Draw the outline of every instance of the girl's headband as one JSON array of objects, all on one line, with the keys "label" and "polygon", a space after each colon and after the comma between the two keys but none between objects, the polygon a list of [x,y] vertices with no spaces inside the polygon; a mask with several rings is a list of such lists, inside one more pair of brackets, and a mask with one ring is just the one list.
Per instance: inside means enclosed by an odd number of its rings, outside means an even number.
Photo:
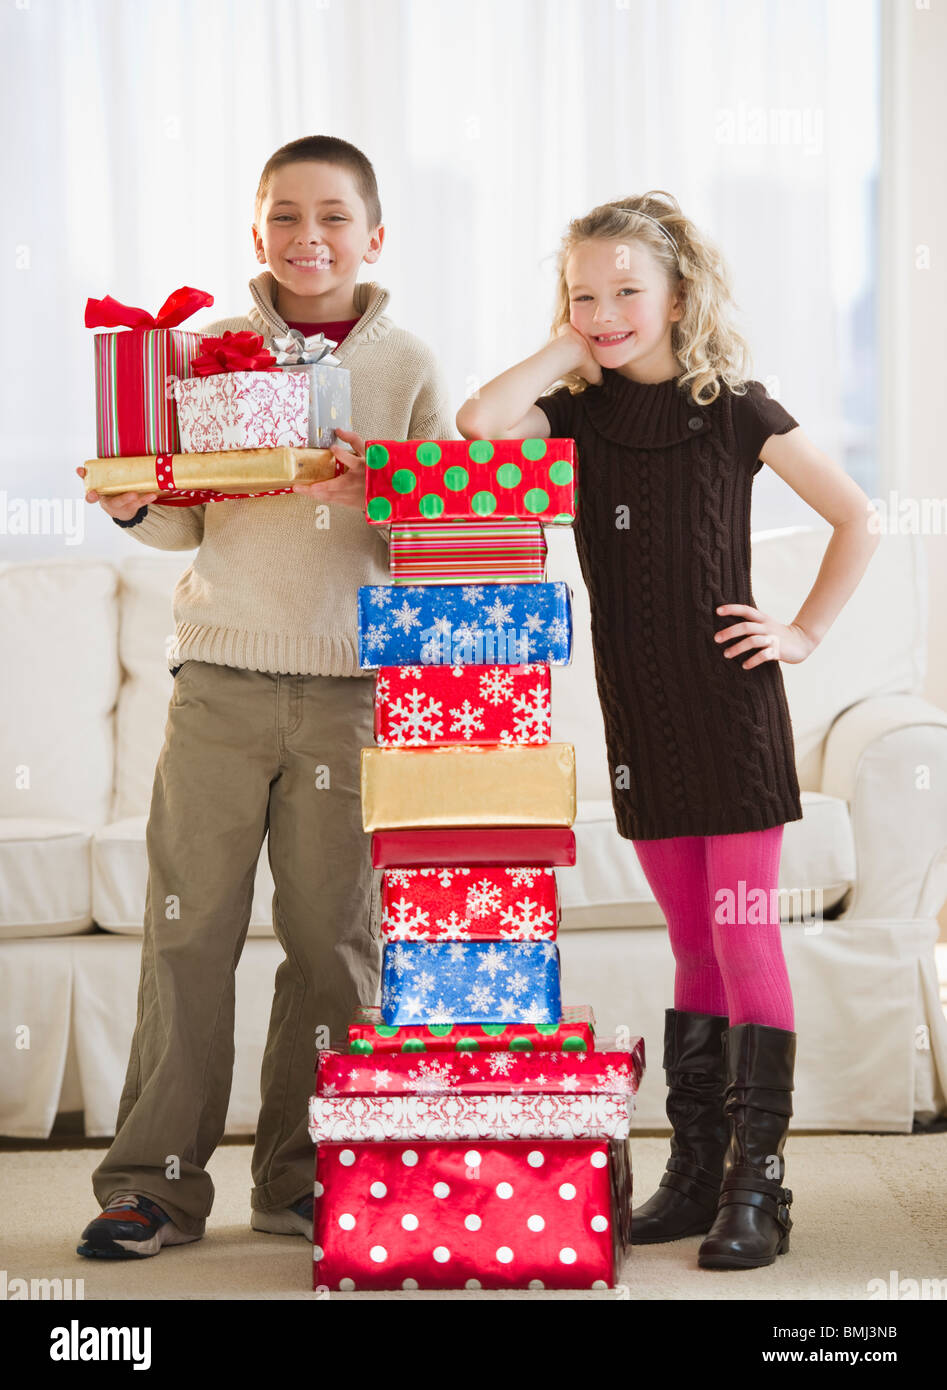
[{"label": "girl's headband", "polygon": [[679,259],[679,252],[677,244],[669,230],[657,219],[645,212],[628,208],[618,204],[608,204],[610,206],[627,214],[648,219],[656,226],[670,243]]}]

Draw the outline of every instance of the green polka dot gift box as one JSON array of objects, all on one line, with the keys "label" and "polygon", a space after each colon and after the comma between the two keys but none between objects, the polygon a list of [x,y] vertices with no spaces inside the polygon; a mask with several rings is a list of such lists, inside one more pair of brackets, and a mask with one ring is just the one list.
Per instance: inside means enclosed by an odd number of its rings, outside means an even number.
[{"label": "green polka dot gift box", "polygon": [[456,1023],[384,1025],[379,1006],[358,1006],[348,1027],[349,1052],[367,1055],[380,1052],[527,1051],[586,1052],[594,1048],[594,1015],[589,1005],[564,1005],[560,1022],[546,1024],[512,1023],[460,1024]]},{"label": "green polka dot gift box", "polygon": [[572,525],[575,519],[575,448],[573,439],[531,439],[515,440],[368,441],[366,451],[366,518],[370,524],[386,525],[393,522],[531,519],[547,524]]}]

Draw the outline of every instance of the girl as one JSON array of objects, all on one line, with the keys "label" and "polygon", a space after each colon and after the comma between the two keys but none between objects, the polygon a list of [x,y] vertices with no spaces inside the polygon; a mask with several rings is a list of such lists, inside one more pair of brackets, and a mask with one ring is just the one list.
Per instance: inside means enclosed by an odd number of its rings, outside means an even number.
[{"label": "girl", "polygon": [[[737,1268],[770,1264],[789,1247],[791,1192],[782,1186],[796,1044],[792,997],[782,950],[778,912],[746,922],[723,921],[717,902],[769,903],[776,887],[784,822],[802,818],[792,732],[779,661],[799,663],[814,649],[854,590],[880,537],[869,530],[869,499],[747,371],[748,347],[730,323],[730,279],[719,253],[669,193],[657,191],[601,205],[571,223],[559,249],[557,302],[549,341],[542,349],[488,383],[458,411],[457,425],[464,438],[572,437],[581,465],[574,541],[590,600],[593,652],[619,834],[631,840],[667,923],[675,965],[674,1008],[666,1011],[664,1050],[672,1149],[658,1192],[633,1213],[633,1243],[655,1243],[707,1232],[698,1252],[702,1267]],[[765,461],[834,528],[817,580],[795,619],[787,625],[756,608],[750,584],[750,506],[753,477]]]}]

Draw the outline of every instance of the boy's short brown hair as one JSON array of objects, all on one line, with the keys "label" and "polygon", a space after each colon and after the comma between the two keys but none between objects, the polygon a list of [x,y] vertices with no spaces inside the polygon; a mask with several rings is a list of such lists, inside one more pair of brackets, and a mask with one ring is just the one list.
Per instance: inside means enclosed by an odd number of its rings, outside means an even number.
[{"label": "boy's short brown hair", "polygon": [[340,138],[323,135],[301,137],[283,146],[270,156],[262,171],[255,199],[255,223],[259,223],[261,209],[273,174],[288,164],[306,161],[317,161],[334,164],[348,169],[352,174],[358,191],[365,205],[369,231],[373,231],[382,223],[382,212],[374,170],[370,161],[357,147]]}]

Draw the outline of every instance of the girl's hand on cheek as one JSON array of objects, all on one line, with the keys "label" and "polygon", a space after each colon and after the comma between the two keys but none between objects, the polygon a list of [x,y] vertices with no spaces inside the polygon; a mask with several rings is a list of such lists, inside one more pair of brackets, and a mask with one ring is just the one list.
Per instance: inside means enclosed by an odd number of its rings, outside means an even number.
[{"label": "girl's hand on cheek", "polygon": [[576,353],[576,360],[572,369],[581,374],[583,378],[591,384],[598,384],[602,379],[602,373],[600,365],[595,360],[589,340],[570,322],[561,326],[557,335],[574,345]]},{"label": "girl's hand on cheek", "polygon": [[335,458],[344,464],[346,471],[335,478],[315,483],[293,485],[293,492],[309,494],[321,503],[347,505],[363,511],[365,504],[365,443],[355,432],[336,429],[337,437],[351,442],[351,449],[338,444],[333,445],[331,450]]}]

